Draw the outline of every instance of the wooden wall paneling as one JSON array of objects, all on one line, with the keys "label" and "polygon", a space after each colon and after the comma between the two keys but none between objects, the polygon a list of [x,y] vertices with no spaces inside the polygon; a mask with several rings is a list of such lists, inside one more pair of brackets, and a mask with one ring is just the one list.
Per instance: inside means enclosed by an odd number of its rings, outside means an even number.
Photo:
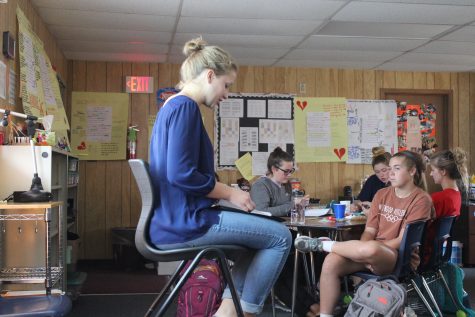
[{"label": "wooden wall paneling", "polygon": [[384,88],[384,71],[380,70],[376,70],[378,71],[375,71],[375,85],[376,99],[382,99],[381,93],[381,89]]},{"label": "wooden wall paneling", "polygon": [[425,72],[413,72],[413,88],[416,89],[427,89],[427,73]]},{"label": "wooden wall paneling", "polygon": [[451,73],[447,72],[442,72],[444,73],[432,73],[434,78],[434,85],[433,89],[451,89]]},{"label": "wooden wall paneling", "polygon": [[[458,115],[459,121],[458,125],[459,129],[459,141],[458,146],[468,151],[469,151],[470,147],[470,133],[469,135],[470,127],[470,80],[470,76],[468,72],[458,73],[459,91],[459,102]],[[464,105],[466,106],[459,106]]]},{"label": "wooden wall paneling", "polygon": [[254,90],[253,92],[259,93],[264,91],[264,71],[265,67],[261,66],[254,66]]},{"label": "wooden wall paneling", "polygon": [[285,93],[295,94],[296,95],[298,94],[297,79],[297,72],[295,68],[289,67],[285,67]]},{"label": "wooden wall paneling", "polygon": [[[137,125],[140,131],[137,136],[137,158],[139,158],[147,160],[148,156],[148,136],[147,132],[149,103],[150,94],[131,94],[131,111],[132,115],[130,121],[132,125]],[[141,201],[138,187],[132,185],[131,190],[131,222],[132,226],[136,226],[139,218],[141,207]],[[134,63],[132,66],[132,72],[133,76],[149,76],[149,63]]]},{"label": "wooden wall paneling", "polygon": [[330,78],[331,74],[331,70],[329,69],[317,69],[316,71],[315,82],[315,97],[327,97],[332,96],[331,89],[331,85],[335,83]]},{"label": "wooden wall paneling", "polygon": [[[85,258],[85,247],[84,249],[85,242],[88,237],[86,231],[90,229],[86,227],[86,193],[87,175],[86,171],[87,161],[79,161],[79,180],[77,198],[77,206],[78,210],[77,214],[78,228],[78,233],[81,239],[78,257],[81,258]],[[86,62],[82,61],[72,61],[70,64],[71,70],[70,83],[71,91],[86,91]]]},{"label": "wooden wall paneling", "polygon": [[381,88],[398,88],[396,85],[396,72],[392,71],[385,71],[383,74],[383,87]]},{"label": "wooden wall paneling", "polygon": [[449,111],[449,121],[452,122],[453,129],[449,130],[449,135],[448,142],[449,148],[455,147],[459,145],[459,119],[458,115],[459,109],[459,102],[458,73],[450,73],[450,84],[453,91],[453,112]]},{"label": "wooden wall paneling", "polygon": [[475,140],[472,139],[475,137],[475,120],[472,118],[475,118],[475,73],[470,73],[470,90],[469,113],[469,118],[473,119],[469,120],[470,128],[469,132],[468,132],[471,137],[469,146],[469,148],[465,150],[469,153],[468,163],[468,171],[470,175],[475,173]]},{"label": "wooden wall paneling", "polygon": [[[86,238],[84,243],[85,251],[85,258],[90,259],[103,258],[106,251],[105,221],[106,201],[105,203],[106,192],[106,161],[88,161],[86,164],[86,171],[87,175],[86,184],[86,216],[85,220],[86,232]],[[106,92],[106,63],[100,62],[86,62],[86,90],[89,92]]]},{"label": "wooden wall paneling", "polygon": [[[112,258],[112,247],[111,228],[122,226],[122,202],[121,191],[116,189],[122,187],[122,175],[121,171],[123,167],[123,161],[119,160],[115,161],[106,161],[106,193],[105,198],[106,202],[105,207],[105,219],[106,251],[105,258]],[[106,65],[107,73],[106,77],[107,87],[107,92],[123,92],[122,62],[108,62]]]},{"label": "wooden wall paneling", "polygon": [[[276,68],[274,67],[266,67],[264,68],[263,79],[263,88],[264,90],[260,92],[269,93],[274,93],[278,91],[275,89],[276,81],[275,74]],[[239,91],[243,92],[246,91],[242,89]]]},{"label": "wooden wall paneling", "polygon": [[427,89],[435,89],[435,73],[431,72],[427,72]]},{"label": "wooden wall paneling", "polygon": [[275,82],[274,86],[275,92],[280,93],[288,93],[285,89],[286,85],[285,84],[286,79],[285,81],[286,72],[284,67],[277,67],[275,70]]},{"label": "wooden wall paneling", "polygon": [[396,72],[395,75],[395,84],[397,88],[413,88],[413,73],[411,72]]},{"label": "wooden wall paneling", "polygon": [[177,64],[173,64],[172,66],[171,73],[171,81],[170,86],[172,87],[176,87],[180,81],[180,69],[181,65]]},{"label": "wooden wall paneling", "polygon": [[[130,167],[128,165],[127,161],[123,161],[122,163],[121,177],[122,181],[121,188],[121,199],[122,205],[121,222],[122,226],[128,227],[133,225],[131,221],[131,192],[138,192],[138,189],[134,179],[132,178],[131,173]],[[132,63],[122,63],[122,86],[125,87],[125,76],[133,76],[132,69]],[[132,110],[131,99],[129,96],[129,125],[132,117]]]},{"label": "wooden wall paneling", "polygon": [[[149,104],[148,115],[155,115],[158,111],[157,104],[157,97],[156,92],[159,88],[158,89],[159,71],[159,65],[155,63],[151,63],[149,66],[149,72],[150,76],[154,78],[153,82],[154,88],[154,92],[149,95]],[[148,116],[147,117],[147,152],[149,147],[148,138],[149,131],[148,130]]]}]

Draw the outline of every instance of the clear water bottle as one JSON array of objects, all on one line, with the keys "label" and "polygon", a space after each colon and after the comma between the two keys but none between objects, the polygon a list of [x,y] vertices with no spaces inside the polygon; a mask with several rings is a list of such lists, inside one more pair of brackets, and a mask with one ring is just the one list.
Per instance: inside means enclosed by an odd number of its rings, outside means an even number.
[{"label": "clear water bottle", "polygon": [[301,225],[305,224],[305,204],[303,192],[295,190],[293,191],[292,192],[292,205],[290,215],[290,223],[292,224],[296,224]]}]

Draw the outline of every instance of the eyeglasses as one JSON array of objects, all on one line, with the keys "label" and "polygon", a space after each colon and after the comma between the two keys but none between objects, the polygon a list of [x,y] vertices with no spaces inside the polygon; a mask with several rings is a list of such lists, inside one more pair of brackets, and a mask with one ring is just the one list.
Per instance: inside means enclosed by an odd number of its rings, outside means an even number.
[{"label": "eyeglasses", "polygon": [[295,168],[289,169],[283,169],[278,166],[274,166],[281,171],[286,175],[287,175],[291,174],[295,172]]}]

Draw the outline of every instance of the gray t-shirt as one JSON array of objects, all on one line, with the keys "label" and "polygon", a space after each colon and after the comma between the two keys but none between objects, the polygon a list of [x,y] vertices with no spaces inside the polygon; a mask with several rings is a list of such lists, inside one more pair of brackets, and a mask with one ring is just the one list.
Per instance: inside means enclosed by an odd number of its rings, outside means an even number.
[{"label": "gray t-shirt", "polygon": [[257,210],[270,212],[274,216],[286,216],[290,210],[291,206],[291,197],[290,192],[287,192],[284,186],[280,186],[273,181],[269,178],[264,176],[259,179],[252,185],[250,193],[252,200],[255,202]]}]

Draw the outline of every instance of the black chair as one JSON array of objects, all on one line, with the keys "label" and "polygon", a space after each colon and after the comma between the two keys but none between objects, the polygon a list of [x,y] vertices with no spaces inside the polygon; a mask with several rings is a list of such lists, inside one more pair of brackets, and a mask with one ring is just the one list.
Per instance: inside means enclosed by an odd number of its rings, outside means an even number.
[{"label": "black chair", "polygon": [[424,259],[424,252],[428,250],[428,246],[432,244],[432,248],[429,259],[426,263],[422,262],[418,270],[421,277],[423,285],[425,289],[439,313],[442,317],[442,313],[430,288],[429,284],[433,283],[440,279],[447,293],[451,299],[455,307],[462,311],[462,309],[457,303],[452,292],[449,287],[447,282],[442,272],[441,268],[448,263],[451,257],[452,249],[452,230],[457,216],[449,216],[435,219],[433,223],[431,223],[430,230],[434,230],[435,235],[431,236],[426,234],[427,240],[424,244],[424,248],[422,249],[421,258]]},{"label": "black chair", "polygon": [[[432,316],[437,316],[434,312],[429,303],[423,294],[417,283],[418,274],[411,268],[411,255],[421,244],[425,230],[426,220],[420,220],[422,221],[417,221],[406,224],[405,230],[401,242],[398,254],[398,257],[395,268],[390,276],[395,277],[398,281],[407,285],[407,291],[415,290],[419,297],[423,302],[425,306]],[[364,280],[367,280],[373,278],[383,278],[368,271],[362,271],[351,274],[352,276],[356,276]]]},{"label": "black chair", "polygon": [[[154,316],[163,316],[180,289],[197,266],[202,258],[216,258],[226,281],[230,289],[235,307],[238,316],[243,317],[243,313],[237,293],[234,286],[227,261],[227,256],[235,255],[248,250],[244,247],[236,245],[212,245],[197,247],[168,250],[160,250],[151,243],[149,236],[149,227],[153,212],[154,197],[151,180],[147,163],[139,159],[131,159],[129,164],[138,186],[141,195],[142,203],[142,207],[135,237],[135,243],[138,250],[145,258],[155,262],[161,262],[182,261],[162,291],[154,301],[146,313],[145,317]],[[184,273],[180,276],[188,260],[192,260],[191,263]],[[167,294],[175,283],[177,284],[171,291],[168,297],[164,299]]]}]

